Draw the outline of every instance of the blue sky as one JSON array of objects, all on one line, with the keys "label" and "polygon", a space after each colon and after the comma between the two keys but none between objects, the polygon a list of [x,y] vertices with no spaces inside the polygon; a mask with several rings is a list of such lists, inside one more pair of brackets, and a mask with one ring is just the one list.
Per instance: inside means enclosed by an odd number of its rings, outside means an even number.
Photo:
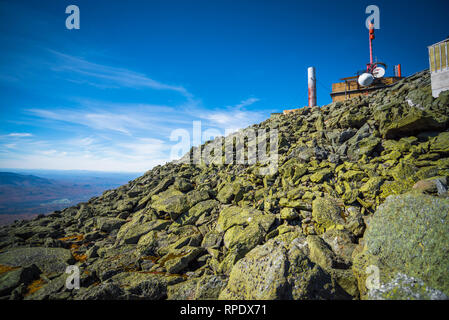
[{"label": "blue sky", "polygon": [[[74,169],[116,171],[144,171],[168,161],[171,148],[176,142],[170,141],[170,134],[176,129],[185,129],[192,133],[192,121],[201,121],[203,129],[213,128],[224,134],[226,128],[240,128],[265,120],[271,113],[307,105],[307,66],[316,66],[317,76],[318,105],[330,104],[331,83],[364,68],[369,58],[365,8],[372,3],[380,8],[380,30],[376,30],[373,55],[388,64],[387,74],[392,74],[392,66],[401,62],[405,76],[428,68],[427,46],[449,36],[447,17],[449,1],[314,1],[200,0],[126,1],[44,0],[38,1],[0,0],[0,124],[0,168]],[[80,8],[80,30],[67,30],[65,8],[72,3]]]}]

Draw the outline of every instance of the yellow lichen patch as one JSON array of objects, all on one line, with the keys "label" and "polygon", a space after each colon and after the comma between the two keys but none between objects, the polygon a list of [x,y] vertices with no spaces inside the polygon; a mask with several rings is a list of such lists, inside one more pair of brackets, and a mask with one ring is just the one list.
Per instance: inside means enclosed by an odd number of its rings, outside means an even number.
[{"label": "yellow lichen patch", "polygon": [[161,257],[149,256],[144,256],[140,258],[143,260],[148,260],[154,263],[158,263],[157,262],[160,258]]},{"label": "yellow lichen patch", "polygon": [[84,235],[82,234],[78,234],[80,235],[74,235],[62,238],[57,239],[63,241],[73,240],[78,241],[82,241],[84,239]]},{"label": "yellow lichen patch", "polygon": [[77,250],[80,246],[77,244],[72,244],[71,243],[70,250]]},{"label": "yellow lichen patch", "polygon": [[186,279],[189,277],[185,274],[175,274],[158,271],[138,271],[138,273],[146,274],[150,274],[159,275],[170,277],[181,277],[185,279]]},{"label": "yellow lichen patch", "polygon": [[163,275],[167,274],[165,272],[157,271],[138,271],[138,273],[147,274]]},{"label": "yellow lichen patch", "polygon": [[119,255],[116,255],[109,257],[104,260],[112,261],[115,261],[119,259],[120,259],[121,256]]},{"label": "yellow lichen patch", "polygon": [[72,251],[72,254],[75,260],[81,262],[85,262],[87,259],[87,255],[85,254],[78,254],[78,253],[74,251],[73,253]]},{"label": "yellow lichen patch", "polygon": [[20,267],[16,267],[3,265],[0,264],[0,274],[1,274],[14,270],[18,269]]},{"label": "yellow lichen patch", "polygon": [[159,263],[162,268],[166,262],[173,259],[180,258],[189,254],[189,252],[185,252],[185,253],[176,254],[172,253],[169,253],[160,259]]},{"label": "yellow lichen patch", "polygon": [[70,249],[75,260],[81,262],[85,262],[87,259],[87,255],[85,254],[80,254],[76,251],[80,248],[80,245],[76,244],[71,244]]},{"label": "yellow lichen patch", "polygon": [[121,265],[122,269],[126,272],[133,272],[138,271],[138,266],[133,263],[131,263],[127,265]]},{"label": "yellow lichen patch", "polygon": [[39,279],[34,281],[29,285],[28,285],[27,289],[28,289],[27,293],[23,296],[26,296],[32,294],[40,289],[45,285],[45,281],[43,279]]}]

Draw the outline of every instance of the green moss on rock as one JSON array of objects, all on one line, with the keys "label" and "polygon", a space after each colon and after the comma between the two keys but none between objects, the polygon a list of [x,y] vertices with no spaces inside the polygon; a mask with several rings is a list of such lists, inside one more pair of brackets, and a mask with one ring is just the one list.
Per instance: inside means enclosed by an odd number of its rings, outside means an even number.
[{"label": "green moss on rock", "polygon": [[445,199],[422,194],[409,194],[411,193],[388,198],[379,208],[371,219],[364,236],[364,250],[355,258],[354,271],[358,276],[359,286],[364,297],[367,297],[365,285],[366,278],[363,276],[370,265],[375,265],[380,271],[380,279],[382,284],[387,284],[400,273],[418,279],[424,283],[426,287],[438,290],[447,295],[449,294],[449,280],[447,276],[449,271],[449,232],[449,199]]}]

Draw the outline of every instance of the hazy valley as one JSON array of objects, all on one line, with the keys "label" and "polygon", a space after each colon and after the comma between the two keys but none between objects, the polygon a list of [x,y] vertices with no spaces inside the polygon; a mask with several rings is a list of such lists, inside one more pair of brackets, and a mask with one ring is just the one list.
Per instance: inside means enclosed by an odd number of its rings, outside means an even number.
[{"label": "hazy valley", "polygon": [[0,169],[0,225],[7,224],[19,219],[28,219],[37,215],[49,213],[56,210],[60,210],[73,205],[87,200],[95,196],[101,195],[104,191],[118,187],[139,176],[142,173],[113,173],[82,171],[33,170],[22,170]]}]

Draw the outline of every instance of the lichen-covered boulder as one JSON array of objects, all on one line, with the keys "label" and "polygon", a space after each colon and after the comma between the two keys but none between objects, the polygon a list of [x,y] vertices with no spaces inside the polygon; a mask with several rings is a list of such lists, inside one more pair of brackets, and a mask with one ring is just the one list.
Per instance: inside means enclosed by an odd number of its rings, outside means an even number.
[{"label": "lichen-covered boulder", "polygon": [[[331,275],[331,277],[335,280],[337,284],[351,296],[357,298],[359,294],[357,286],[357,282],[350,268],[350,264],[335,253],[332,249],[321,237],[314,235],[307,236],[308,254],[310,260],[320,266],[324,270]],[[340,231],[334,229],[333,231]]]},{"label": "lichen-covered boulder", "polygon": [[335,284],[329,275],[317,265],[310,261],[302,250],[304,243],[297,241],[289,246],[286,242],[273,238],[266,243],[255,248],[233,266],[227,285],[220,294],[219,299],[245,300],[298,299],[335,299],[348,298],[339,286]]},{"label": "lichen-covered boulder", "polygon": [[188,200],[186,195],[179,191],[175,190],[168,190],[164,192],[163,191],[163,195],[160,194],[156,196],[153,196],[154,201],[151,205],[154,209],[160,213],[165,213],[169,214],[172,219],[175,220],[181,214],[187,211],[190,207]]},{"label": "lichen-covered boulder", "polygon": [[205,274],[199,278],[192,278],[187,280],[183,282],[168,286],[167,291],[167,298],[170,300],[202,300],[217,299],[220,292],[227,283],[227,278],[223,276]]},{"label": "lichen-covered boulder", "polygon": [[[60,294],[66,289],[65,284],[66,286],[66,280],[69,275],[70,274],[64,273],[55,278],[43,280],[41,279],[37,280],[33,287],[33,292],[29,292],[25,293],[24,300],[41,300],[50,299],[52,300],[57,299]],[[65,292],[66,294],[69,292]]]},{"label": "lichen-covered boulder", "polygon": [[228,279],[227,277],[218,275],[211,275],[205,274],[198,281],[195,295],[195,299],[201,300],[212,299],[218,299],[220,293],[227,283]]},{"label": "lichen-covered boulder", "polygon": [[208,214],[214,209],[218,207],[219,203],[218,201],[211,199],[212,200],[207,200],[199,202],[192,207],[185,213],[179,217],[177,221],[181,224],[194,224],[199,220],[201,216]]},{"label": "lichen-covered boulder", "polygon": [[95,260],[89,268],[96,274],[97,278],[103,281],[107,280],[113,276],[120,273],[125,272],[134,271],[139,268],[138,257],[138,253],[134,244],[129,244],[116,247],[105,247],[98,249],[98,254],[101,258]]},{"label": "lichen-covered boulder", "polygon": [[431,142],[430,147],[430,151],[432,152],[436,152],[440,153],[445,154],[449,153],[449,132],[442,132]]},{"label": "lichen-covered boulder", "polygon": [[[354,257],[353,271],[358,279],[358,283],[362,298],[371,298],[378,295],[370,295],[370,290],[378,288],[367,284],[368,279],[374,270],[378,270],[379,280],[379,285],[383,287],[383,298],[408,299],[408,294],[401,296],[397,294],[401,289],[399,285],[391,286],[392,281],[400,274],[404,274],[408,279],[413,278],[420,283],[423,282],[422,288],[435,289],[447,295],[449,294],[449,262],[447,258],[449,254],[449,198],[440,198],[418,193],[409,193],[397,196],[391,196],[379,207],[370,221],[364,236],[364,243],[363,250]],[[385,288],[392,288],[388,293]]]},{"label": "lichen-covered boulder", "polygon": [[67,266],[75,261],[70,250],[61,248],[29,247],[31,248],[18,248],[12,249],[0,254],[0,265],[15,267],[27,267],[35,264],[42,272],[48,276],[53,276],[65,272]]},{"label": "lichen-covered boulder", "polygon": [[314,173],[310,176],[310,180],[313,182],[318,183],[320,183],[332,177],[332,172],[329,168],[325,168]]},{"label": "lichen-covered boulder", "polygon": [[193,185],[190,182],[190,181],[185,178],[176,178],[173,184],[173,187],[177,190],[184,192],[191,191],[189,190],[193,189]]},{"label": "lichen-covered boulder", "polygon": [[119,229],[125,222],[126,224],[126,220],[122,219],[113,218],[105,217],[99,217],[96,222],[97,224],[98,229],[103,232],[111,232],[112,230]]},{"label": "lichen-covered boulder", "polygon": [[367,298],[373,300],[448,300],[449,297],[441,291],[427,286],[423,281],[406,275],[407,274],[397,273],[395,277],[389,281],[371,289],[368,293]]},{"label": "lichen-covered boulder", "polygon": [[427,110],[421,110],[415,107],[408,107],[402,114],[395,117],[390,117],[389,120],[381,124],[380,133],[386,138],[391,138],[404,136],[425,131],[440,130],[445,128],[448,118],[444,115]]},{"label": "lichen-covered boulder", "polygon": [[351,160],[357,160],[359,159],[364,155],[371,155],[381,143],[381,139],[377,137],[370,136],[360,140],[353,144],[350,144],[347,153]]},{"label": "lichen-covered boulder", "polygon": [[36,265],[32,264],[32,265],[25,267],[11,267],[0,265],[0,297],[8,295],[17,287],[22,284],[27,285],[32,281],[38,278],[41,272]]},{"label": "lichen-covered boulder", "polygon": [[352,262],[352,255],[357,245],[356,242],[355,237],[352,233],[347,230],[341,230],[333,229],[327,231],[321,236],[324,241],[331,247],[333,252],[336,254],[348,264]]},{"label": "lichen-covered boulder", "polygon": [[185,281],[178,283],[172,285],[167,288],[167,299],[170,300],[194,300],[195,298],[196,290],[199,278],[192,278],[194,279],[189,279]]},{"label": "lichen-covered boulder", "polygon": [[223,238],[223,234],[215,230],[211,230],[205,234],[202,242],[201,246],[205,248],[219,248],[221,244]]},{"label": "lichen-covered boulder", "polygon": [[317,225],[317,229],[323,234],[325,230],[334,229],[343,229],[345,222],[342,216],[342,212],[341,208],[334,199],[323,197],[318,197],[313,201],[312,206],[312,216]]},{"label": "lichen-covered boulder", "polygon": [[242,248],[247,252],[249,251],[261,242],[264,238],[266,233],[264,229],[256,222],[251,222],[248,226],[244,227],[240,225],[233,226],[226,231],[224,235],[224,244],[226,248],[231,248],[235,246],[239,246],[241,250]]},{"label": "lichen-covered boulder", "polygon": [[228,183],[223,186],[220,190],[217,195],[217,199],[221,202],[225,204],[231,203],[232,201],[237,202],[241,200],[243,196],[244,190],[241,184],[237,182],[233,182],[235,183]]},{"label": "lichen-covered boulder", "polygon": [[376,176],[375,177],[371,177],[369,180],[364,183],[360,189],[360,190],[365,196],[366,197],[375,197],[380,188],[384,181],[383,177]]},{"label": "lichen-covered boulder", "polygon": [[178,249],[174,249],[169,252],[161,258],[158,262],[167,272],[171,274],[175,274],[179,273],[185,269],[189,264],[191,262],[201,254],[204,252],[204,249],[199,247],[184,246],[184,247]]},{"label": "lichen-covered boulder", "polygon": [[152,230],[139,238],[136,249],[140,252],[141,255],[146,256],[156,256],[162,251],[168,248],[172,244],[178,240],[178,237],[165,231],[160,231]]},{"label": "lichen-covered boulder", "polygon": [[103,300],[120,299],[157,300],[165,298],[167,295],[167,287],[183,281],[182,277],[178,276],[141,272],[123,272],[112,277],[99,285],[93,285],[78,293],[75,299],[82,300]]},{"label": "lichen-covered boulder", "polygon": [[234,226],[245,226],[252,222],[258,222],[267,232],[275,219],[274,215],[268,214],[264,214],[262,211],[248,207],[229,206],[221,211],[218,218],[216,227],[217,231],[221,232],[225,231]]},{"label": "lichen-covered boulder", "polygon": [[131,221],[123,225],[120,229],[117,235],[117,242],[121,244],[136,244],[142,236],[154,230],[159,231],[157,230],[162,230],[170,224],[168,220],[157,219],[155,220],[142,223],[138,220]]},{"label": "lichen-covered boulder", "polygon": [[299,213],[293,208],[286,207],[281,209],[280,214],[281,219],[287,220],[291,220],[295,219],[299,217]]}]

